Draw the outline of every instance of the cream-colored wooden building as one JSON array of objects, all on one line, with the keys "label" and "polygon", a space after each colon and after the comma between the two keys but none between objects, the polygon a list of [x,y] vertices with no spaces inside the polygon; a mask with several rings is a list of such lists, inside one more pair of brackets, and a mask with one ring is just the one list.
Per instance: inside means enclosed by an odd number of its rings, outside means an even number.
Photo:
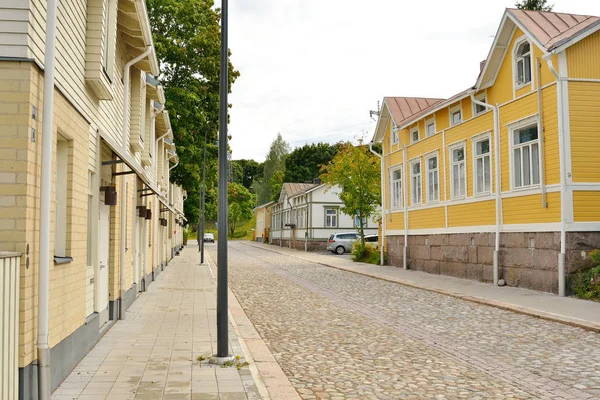
[{"label": "cream-colored wooden building", "polygon": [[[53,125],[52,195],[50,247],[54,261],[50,267],[49,337],[51,350],[52,388],[56,387],[111,325],[164,268],[183,243],[183,204],[187,193],[169,181],[170,173],[177,160],[163,89],[153,76],[160,74],[144,0],[60,0],[58,8]],[[19,398],[37,399],[36,349],[37,333],[41,154],[46,10],[46,0],[5,0],[0,3],[0,251],[21,252],[19,296],[18,358]],[[145,57],[130,67],[127,62],[145,53]]]}]

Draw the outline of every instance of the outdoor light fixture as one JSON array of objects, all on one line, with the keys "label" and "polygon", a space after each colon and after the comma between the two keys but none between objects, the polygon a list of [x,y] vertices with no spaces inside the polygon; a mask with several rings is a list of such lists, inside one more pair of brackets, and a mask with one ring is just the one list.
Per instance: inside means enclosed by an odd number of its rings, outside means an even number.
[{"label": "outdoor light fixture", "polygon": [[105,200],[105,204],[110,206],[114,206],[117,205],[117,196],[116,187],[114,186],[105,186],[100,188],[101,193],[102,191],[104,192]]},{"label": "outdoor light fixture", "polygon": [[146,207],[142,205],[143,206],[137,206],[138,212],[138,216],[144,218],[146,217]]},{"label": "outdoor light fixture", "polygon": [[160,222],[161,226],[167,226],[167,219],[163,218],[160,218]]},{"label": "outdoor light fixture", "polygon": [[147,208],[149,209],[146,209],[145,218],[146,220],[150,220],[152,217],[152,213],[151,209]]}]

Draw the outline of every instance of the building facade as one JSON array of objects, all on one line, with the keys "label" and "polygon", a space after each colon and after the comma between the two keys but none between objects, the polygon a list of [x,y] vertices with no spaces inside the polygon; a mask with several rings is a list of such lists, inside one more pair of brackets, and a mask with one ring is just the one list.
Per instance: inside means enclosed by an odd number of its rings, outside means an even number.
[{"label": "building facade", "polygon": [[600,246],[600,160],[592,150],[600,146],[600,23],[598,17],[506,9],[488,57],[481,65],[481,71],[475,86],[449,99],[385,98],[373,140],[384,144],[385,236],[390,263],[411,269],[496,283],[502,279],[509,285],[565,294],[565,277],[584,263],[591,250]]},{"label": "building facade", "polygon": [[269,241],[270,228],[271,214],[271,206],[276,202],[270,202],[259,206],[253,209],[256,217],[256,227],[254,233],[254,240],[263,243],[268,243]]},{"label": "building facade", "polygon": [[[277,245],[291,247],[302,250],[326,250],[327,241],[331,234],[342,232],[357,232],[359,228],[359,219],[341,212],[342,202],[339,197],[340,187],[323,184],[284,183],[278,202],[270,205],[271,217],[271,243]],[[378,224],[376,215],[364,222],[364,234],[377,234]]]},{"label": "building facade", "polygon": [[[52,388],[57,387],[115,320],[124,316],[128,307],[164,268],[183,243],[183,203],[187,194],[169,181],[170,172],[177,160],[163,89],[154,78],[159,72],[144,0],[66,0],[59,2],[55,53],[51,211],[49,331]],[[19,328],[19,398],[37,399],[37,366],[38,294],[42,120],[44,105],[46,0],[1,2],[0,10],[0,251],[21,252]]]}]

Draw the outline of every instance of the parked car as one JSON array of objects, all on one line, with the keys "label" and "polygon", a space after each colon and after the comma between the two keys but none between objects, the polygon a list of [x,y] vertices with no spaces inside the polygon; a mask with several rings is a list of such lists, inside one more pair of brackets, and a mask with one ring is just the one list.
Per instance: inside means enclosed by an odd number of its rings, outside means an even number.
[{"label": "parked car", "polygon": [[211,233],[205,233],[203,239],[204,242],[209,242],[214,243],[215,239],[214,240],[214,235]]},{"label": "parked car", "polygon": [[337,254],[340,255],[351,251],[353,242],[361,237],[357,232],[345,232],[343,233],[337,233],[330,235],[327,245],[327,250],[328,250]]},{"label": "parked car", "polygon": [[377,248],[378,246],[378,235],[365,235],[365,245],[373,248]]}]

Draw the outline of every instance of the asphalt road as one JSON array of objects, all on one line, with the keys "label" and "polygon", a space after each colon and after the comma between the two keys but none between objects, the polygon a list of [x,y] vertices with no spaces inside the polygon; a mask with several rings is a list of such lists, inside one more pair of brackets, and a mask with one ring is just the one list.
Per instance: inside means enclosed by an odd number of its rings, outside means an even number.
[{"label": "asphalt road", "polygon": [[[577,328],[547,321],[335,269],[250,246],[241,242],[230,242],[229,253],[230,286],[250,319],[303,399],[600,399],[600,335]],[[216,260],[216,245],[208,245],[207,249]]]}]

